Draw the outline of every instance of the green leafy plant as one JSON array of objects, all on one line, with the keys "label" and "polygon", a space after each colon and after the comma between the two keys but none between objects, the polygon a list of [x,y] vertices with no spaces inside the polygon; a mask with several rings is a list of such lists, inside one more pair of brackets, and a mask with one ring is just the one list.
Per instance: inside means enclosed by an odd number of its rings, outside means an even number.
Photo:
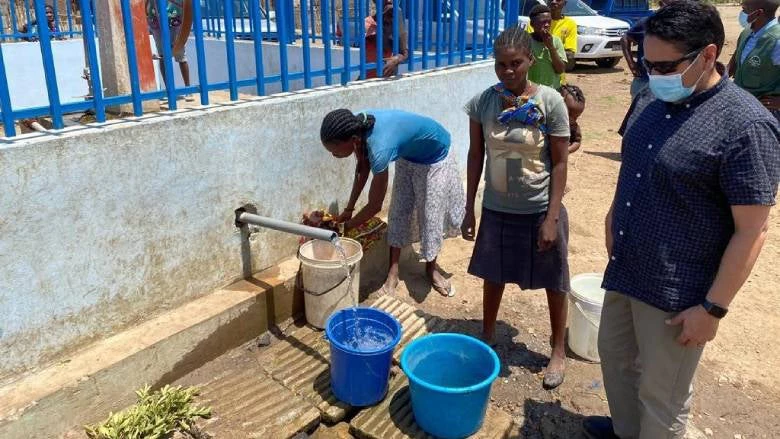
[{"label": "green leafy plant", "polygon": [[148,385],[137,391],[138,401],[135,405],[119,413],[111,413],[105,422],[98,424],[85,426],[87,436],[91,439],[161,439],[171,437],[175,431],[190,432],[194,427],[195,421],[200,418],[209,418],[211,414],[211,408],[197,407],[194,403],[194,398],[198,393],[198,388],[190,387],[185,389],[180,386],[173,387],[167,385],[161,389],[153,392]]}]

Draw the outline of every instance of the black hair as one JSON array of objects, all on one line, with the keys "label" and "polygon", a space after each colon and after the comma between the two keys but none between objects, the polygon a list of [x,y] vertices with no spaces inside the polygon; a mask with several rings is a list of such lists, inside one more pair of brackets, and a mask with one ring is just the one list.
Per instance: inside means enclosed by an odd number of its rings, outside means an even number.
[{"label": "black hair", "polygon": [[582,90],[579,86],[571,84],[565,84],[561,86],[561,90],[562,94],[566,93],[572,96],[575,100],[575,101],[580,103],[585,104],[586,100],[584,94]]},{"label": "black hair", "polygon": [[716,8],[707,3],[690,0],[678,0],[660,9],[647,20],[646,27],[646,35],[651,35],[676,46],[686,55],[712,44],[717,45],[717,52],[719,56],[724,44],[725,33],[722,21]]},{"label": "black hair", "polygon": [[758,0],[755,5],[760,9],[764,9],[764,15],[772,20],[775,16],[777,11],[780,7],[780,1],[776,0]]},{"label": "black hair", "polygon": [[547,13],[552,13],[550,8],[547,6],[543,4],[538,4],[532,8],[529,13],[529,16],[530,20],[534,20],[537,16]]},{"label": "black hair", "polygon": [[345,141],[356,135],[360,137],[364,140],[373,127],[375,122],[375,117],[369,114],[363,113],[356,115],[347,109],[337,109],[327,114],[323,120],[321,127],[321,142],[326,143],[337,141]]},{"label": "black hair", "polygon": [[530,55],[531,51],[531,35],[527,32],[525,27],[523,27],[519,24],[515,24],[501,32],[496,39],[493,46],[494,53],[500,50],[511,48],[527,51]]}]

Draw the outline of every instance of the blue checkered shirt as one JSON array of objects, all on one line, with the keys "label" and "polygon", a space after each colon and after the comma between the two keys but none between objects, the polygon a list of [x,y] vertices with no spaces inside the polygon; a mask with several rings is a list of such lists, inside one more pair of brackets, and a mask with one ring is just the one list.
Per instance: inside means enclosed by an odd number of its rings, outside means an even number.
[{"label": "blue checkered shirt", "polygon": [[734,232],[734,221],[729,207],[736,205],[774,205],[780,172],[780,124],[757,100],[724,77],[716,87],[677,104],[669,104],[655,99],[648,90],[639,95],[632,105],[620,130],[622,137],[622,162],[613,208],[612,230],[614,241],[611,259],[606,270],[603,288],[627,295],[667,312],[677,312],[701,303],[712,285],[725,249]]}]

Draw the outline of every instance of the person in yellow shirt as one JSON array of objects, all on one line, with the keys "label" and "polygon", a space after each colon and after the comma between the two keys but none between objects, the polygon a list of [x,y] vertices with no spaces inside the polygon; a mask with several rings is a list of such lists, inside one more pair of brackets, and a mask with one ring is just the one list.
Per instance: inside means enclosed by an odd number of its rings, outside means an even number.
[{"label": "person in yellow shirt", "polygon": [[[573,19],[564,15],[563,10],[568,0],[549,0],[549,6],[552,17],[551,34],[558,37],[563,43],[567,59],[567,70],[571,70],[575,64],[575,60],[574,56],[577,51],[577,24]],[[561,82],[566,84],[565,74],[561,74]],[[533,33],[533,29],[529,24],[528,29],[529,33]]]}]

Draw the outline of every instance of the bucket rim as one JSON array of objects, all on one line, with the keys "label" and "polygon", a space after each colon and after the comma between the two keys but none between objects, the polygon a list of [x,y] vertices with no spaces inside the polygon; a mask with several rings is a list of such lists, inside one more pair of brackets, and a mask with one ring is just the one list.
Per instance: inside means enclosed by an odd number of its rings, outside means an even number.
[{"label": "bucket rim", "polygon": [[[331,314],[328,318],[325,324],[325,331],[327,339],[331,345],[333,345],[342,350],[354,355],[371,355],[387,353],[388,351],[392,351],[396,348],[400,341],[402,336],[402,326],[394,316],[380,309],[369,306],[358,306],[356,307],[350,307],[339,310]],[[378,312],[390,318],[396,329],[396,333],[392,341],[386,347],[374,350],[364,350],[358,351],[353,348],[342,343],[333,337],[331,331],[331,322],[338,314],[352,310],[369,310]]]},{"label": "bucket rim", "polygon": [[[343,267],[341,260],[329,260],[327,261],[310,258],[302,254],[302,249],[307,246],[313,246],[314,240],[310,240],[305,242],[298,247],[297,256],[298,259],[302,264],[316,267],[339,268]],[[357,250],[353,255],[346,258],[347,265],[351,266],[356,264],[361,261],[364,255],[362,244],[358,241],[350,238],[340,237],[339,240],[343,243],[356,246]],[[332,241],[330,244],[335,246]]]},{"label": "bucket rim", "polygon": [[601,278],[603,283],[604,273],[591,272],[589,273],[581,273],[576,275],[571,278],[570,282],[572,286],[569,293],[571,297],[575,298],[577,301],[585,303],[592,305],[603,306],[603,299],[600,301],[595,301],[588,298],[576,292],[573,286],[574,282],[578,279],[595,278]]},{"label": "bucket rim", "polygon": [[[488,345],[482,341],[474,337],[462,334],[454,333],[439,333],[424,336],[414,340],[404,347],[401,357],[401,368],[410,381],[427,389],[442,393],[455,394],[469,393],[489,387],[495,380],[498,376],[501,367],[499,358],[495,351]],[[474,385],[462,387],[445,387],[429,383],[419,378],[410,370],[408,354],[416,345],[429,338],[442,338],[459,339],[476,345],[489,354],[493,362],[493,369],[490,375],[484,380]]]}]

